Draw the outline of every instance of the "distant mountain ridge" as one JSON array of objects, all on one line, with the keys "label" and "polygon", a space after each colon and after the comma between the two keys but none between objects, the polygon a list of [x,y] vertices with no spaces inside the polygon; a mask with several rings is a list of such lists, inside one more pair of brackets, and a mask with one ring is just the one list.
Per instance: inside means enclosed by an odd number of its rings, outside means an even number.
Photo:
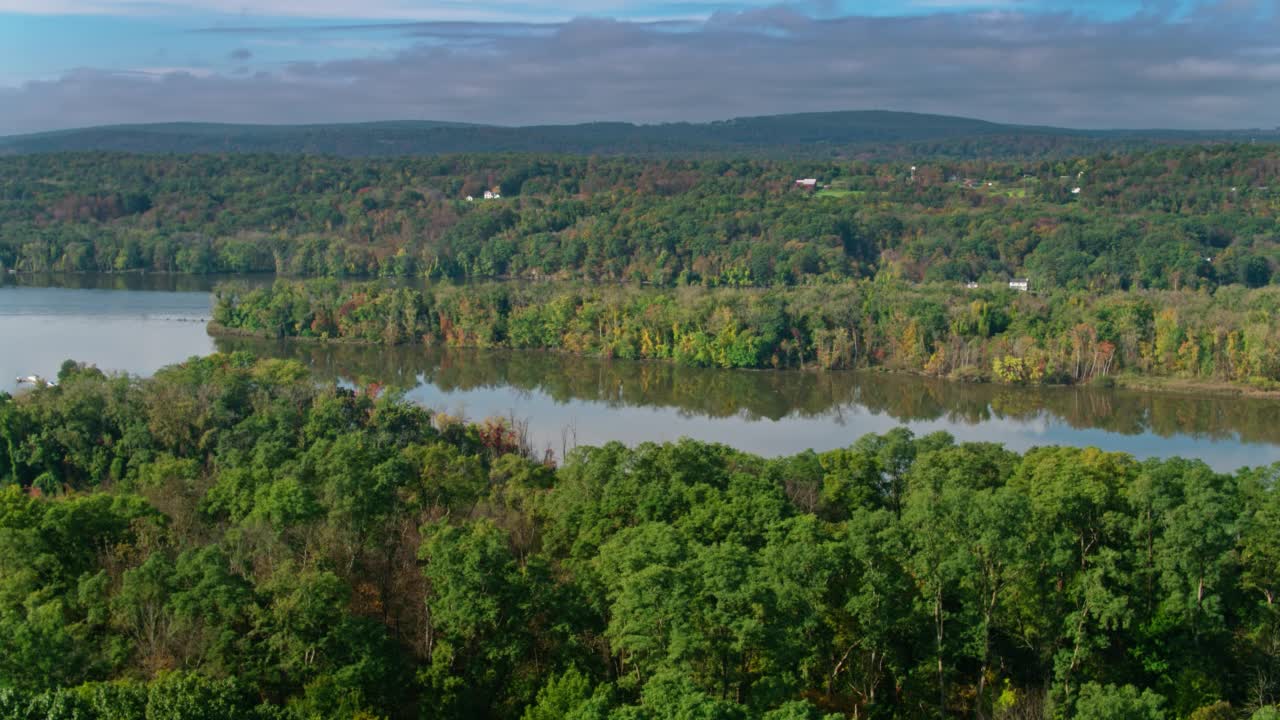
[{"label": "distant mountain ridge", "polygon": [[405,121],[302,125],[263,125],[200,123],[171,123],[109,126],[0,137],[0,155],[80,151],[107,151],[141,153],[266,153],[377,156],[499,152],[628,155],[702,154],[711,155],[783,155],[800,157],[941,155],[961,157],[1041,156],[1075,154],[1150,145],[1205,142],[1280,141],[1280,130],[1181,131],[1177,130],[1076,130],[1056,127],[1010,125],[963,117],[874,110],[757,116],[702,123],[671,123],[648,125],[612,122],[517,127],[428,121]]}]

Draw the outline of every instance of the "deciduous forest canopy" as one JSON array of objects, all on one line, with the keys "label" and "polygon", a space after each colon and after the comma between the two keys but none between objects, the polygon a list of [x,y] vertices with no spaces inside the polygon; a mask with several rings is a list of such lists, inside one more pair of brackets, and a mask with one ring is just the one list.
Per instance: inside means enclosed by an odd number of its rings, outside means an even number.
[{"label": "deciduous forest canopy", "polygon": [[[1277,213],[1280,209],[1280,151],[1270,144],[1178,147],[1059,160],[799,161],[752,159],[653,159],[531,155],[485,155],[368,159],[265,155],[148,156],[111,154],[30,155],[0,159],[0,266],[28,271],[276,272],[289,275],[426,277],[440,279],[527,277],[740,286],[811,284],[889,273],[911,281],[979,282],[1028,275],[1037,289],[1209,288],[1224,284],[1267,285],[1277,265]],[[794,184],[805,177],[816,181],[812,192]]]},{"label": "deciduous forest canopy", "polygon": [[388,284],[282,280],[254,290],[234,283],[217,286],[210,330],[215,334],[462,347],[552,350],[606,358],[661,360],[696,367],[834,369],[879,367],[965,380],[993,380],[1017,384],[1109,382],[1121,373],[1243,383],[1271,389],[1280,385],[1280,291],[1229,286],[1199,291],[1059,292],[1033,295],[998,286],[960,289],[948,284],[911,284],[882,277],[827,286],[762,289],[687,287],[673,290],[552,284],[484,283],[414,289]]},{"label": "deciduous forest canopy", "polygon": [[[770,458],[699,442],[573,448],[562,457],[535,454],[516,424],[436,415],[372,381],[354,388],[316,379],[304,364],[235,352],[194,359],[139,380],[67,361],[55,383],[0,400],[0,720],[149,718],[490,718],[494,720],[798,720],[826,718],[1278,719],[1280,684],[1280,467],[1217,472],[1195,459],[1147,460],[1077,448],[1008,449],[897,429],[829,452]],[[706,125],[511,128],[417,123],[286,128],[187,125],[111,128],[0,140],[0,272],[277,273],[273,285],[220,284],[212,313],[214,333],[393,345],[533,349],[715,368],[887,368],[969,380],[1082,383],[1138,375],[1277,387],[1279,380],[1280,148],[1237,135],[1082,133],[934,117],[871,114],[756,118]]]},{"label": "deciduous forest canopy", "polygon": [[301,364],[234,354],[195,359],[143,381],[66,363],[55,385],[0,401],[0,718],[34,718],[768,718],[877,717],[1274,718],[1280,691],[1280,495],[1276,468],[1221,474],[1194,460],[1144,461],[1094,450],[1043,447],[1019,456],[991,443],[957,444],[945,434],[916,437],[903,429],[857,439],[846,449],[771,459],[701,443],[578,448],[557,468],[529,455],[516,428],[498,423],[466,425],[385,394],[314,384]]}]

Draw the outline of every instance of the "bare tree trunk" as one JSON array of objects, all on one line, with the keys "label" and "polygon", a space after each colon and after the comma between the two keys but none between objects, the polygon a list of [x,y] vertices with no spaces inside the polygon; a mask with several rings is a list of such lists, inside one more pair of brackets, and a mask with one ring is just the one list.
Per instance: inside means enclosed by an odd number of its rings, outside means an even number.
[{"label": "bare tree trunk", "polygon": [[985,720],[985,696],[987,679],[990,663],[990,631],[993,614],[997,603],[998,588],[993,588],[987,606],[984,610],[983,647],[977,693],[976,712],[978,720]]},{"label": "bare tree trunk", "polygon": [[937,671],[939,690],[939,717],[946,718],[946,689],[944,677],[943,652],[944,630],[944,619],[942,605],[942,594],[940,588],[935,594],[935,631],[937,655]]}]

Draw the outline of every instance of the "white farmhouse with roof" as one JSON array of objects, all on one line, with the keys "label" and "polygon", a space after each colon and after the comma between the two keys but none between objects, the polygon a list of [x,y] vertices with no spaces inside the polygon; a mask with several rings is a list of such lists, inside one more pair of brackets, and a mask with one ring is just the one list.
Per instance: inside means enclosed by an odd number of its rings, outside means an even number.
[{"label": "white farmhouse with roof", "polygon": [[1021,292],[1029,292],[1029,279],[1025,278],[1016,278],[1010,280],[1008,283],[1008,287],[1013,290]]}]

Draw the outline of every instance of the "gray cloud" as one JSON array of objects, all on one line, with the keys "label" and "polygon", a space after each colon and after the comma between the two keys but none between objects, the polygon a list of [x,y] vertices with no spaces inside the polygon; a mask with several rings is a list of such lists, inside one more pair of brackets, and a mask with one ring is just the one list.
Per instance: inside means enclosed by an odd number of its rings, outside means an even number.
[{"label": "gray cloud", "polygon": [[1236,128],[1280,125],[1280,26],[1272,3],[1226,0],[1176,20],[1148,11],[1122,21],[1106,22],[1077,16],[1022,13],[944,13],[913,17],[812,17],[782,7],[714,15],[703,23],[648,24],[584,19],[522,32],[514,25],[420,23],[404,29],[425,40],[393,56],[289,64],[264,73],[199,76],[177,72],[154,77],[89,68],[0,91],[0,132],[22,132],[110,123],[186,120],[299,123],[397,119],[431,119],[516,124],[619,120],[651,122],[836,109],[892,109],[965,115],[1000,121],[1078,127]]}]

